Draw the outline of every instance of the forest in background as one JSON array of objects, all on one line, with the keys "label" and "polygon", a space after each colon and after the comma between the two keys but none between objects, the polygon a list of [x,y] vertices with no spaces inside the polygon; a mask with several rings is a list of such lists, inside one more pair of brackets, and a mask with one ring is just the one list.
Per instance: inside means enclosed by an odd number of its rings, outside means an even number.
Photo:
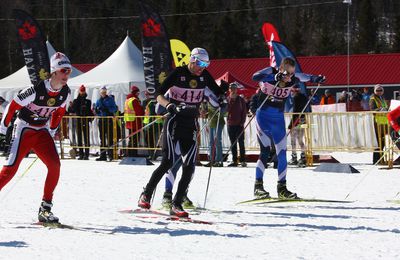
[{"label": "forest in background", "polygon": [[[348,5],[341,0],[334,1],[300,0],[232,0],[218,1],[196,0],[147,0],[164,18],[169,37],[183,40],[190,48],[202,46],[208,50],[212,59],[264,57],[268,55],[260,28],[264,22],[272,23],[276,28],[282,41],[298,56],[331,55],[347,55],[347,36],[348,24],[347,15]],[[112,54],[128,34],[140,50],[141,46],[138,1],[114,0],[91,1],[85,0],[33,0],[29,1],[17,0],[0,0],[0,19],[0,62],[0,79],[20,69],[24,64],[22,54],[16,39],[15,25],[12,15],[12,9],[16,8],[25,10],[37,19],[45,35],[56,50],[67,53],[73,63],[100,63]],[[355,54],[400,52],[400,1],[396,0],[353,0],[350,6],[350,53]],[[63,11],[63,3],[65,4],[66,24],[66,32],[64,36]]]}]

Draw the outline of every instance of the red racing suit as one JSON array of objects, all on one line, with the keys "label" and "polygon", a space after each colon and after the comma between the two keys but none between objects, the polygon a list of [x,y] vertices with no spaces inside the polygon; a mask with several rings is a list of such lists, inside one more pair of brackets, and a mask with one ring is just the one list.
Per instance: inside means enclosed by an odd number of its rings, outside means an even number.
[{"label": "red racing suit", "polygon": [[67,101],[70,97],[70,90],[67,85],[63,86],[59,91],[53,91],[50,85],[50,80],[46,80],[39,82],[35,87],[29,87],[23,90],[13,99],[4,112],[0,127],[4,128],[8,127],[14,114],[18,110],[18,116],[15,122],[11,144],[9,157],[0,172],[0,190],[11,180],[17,171],[22,159],[28,154],[30,150],[33,150],[46,166],[48,170],[44,188],[43,200],[52,201],[53,193],[57,185],[60,173],[60,160],[52,137],[50,133],[56,130],[64,114]]}]

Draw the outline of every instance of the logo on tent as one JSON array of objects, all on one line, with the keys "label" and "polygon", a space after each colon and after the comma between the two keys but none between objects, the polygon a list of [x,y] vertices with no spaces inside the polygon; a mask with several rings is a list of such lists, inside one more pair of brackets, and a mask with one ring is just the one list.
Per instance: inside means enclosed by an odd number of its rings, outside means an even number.
[{"label": "logo on tent", "polygon": [[149,18],[146,22],[142,24],[143,35],[146,37],[157,37],[161,36],[161,32],[160,27],[161,25],[156,23],[152,18]]}]

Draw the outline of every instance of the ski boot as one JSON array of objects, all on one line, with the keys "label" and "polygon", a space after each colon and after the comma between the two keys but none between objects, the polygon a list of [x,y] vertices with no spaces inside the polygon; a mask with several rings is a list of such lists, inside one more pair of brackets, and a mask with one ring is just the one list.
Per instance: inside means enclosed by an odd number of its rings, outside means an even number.
[{"label": "ski boot", "polygon": [[294,152],[293,154],[292,152],[291,159],[288,163],[290,165],[297,165],[298,163],[297,156]]},{"label": "ski boot", "polygon": [[150,203],[151,199],[151,196],[147,195],[146,192],[147,191],[143,191],[140,196],[139,200],[138,201],[138,207],[145,209],[150,209],[151,205]]},{"label": "ski boot", "polygon": [[228,163],[228,167],[237,167],[238,165],[237,161],[232,161],[229,165]]},{"label": "ski boot", "polygon": [[171,209],[172,203],[172,192],[165,191],[163,196],[162,203],[162,207],[165,209],[169,209],[167,210]]},{"label": "ski boot", "polygon": [[286,182],[278,182],[277,186],[277,190],[278,196],[280,199],[299,199],[299,198],[296,193],[294,193],[288,190],[286,184]]},{"label": "ski boot", "polygon": [[306,166],[306,161],[305,154],[303,153],[301,153],[301,156],[299,161],[298,162],[297,166],[301,168],[307,167]]},{"label": "ski boot", "polygon": [[254,198],[257,199],[265,199],[270,198],[270,194],[266,191],[265,190],[263,186],[263,181],[261,180],[256,180],[254,187]]},{"label": "ski boot", "polygon": [[213,167],[223,167],[223,162],[215,162],[213,165]]},{"label": "ski boot", "polygon": [[46,223],[58,223],[60,219],[52,214],[51,209],[53,205],[51,201],[47,201],[43,200],[39,209],[38,218],[39,222]]},{"label": "ski boot", "polygon": [[183,198],[183,207],[186,209],[194,209],[195,207],[192,201],[188,198],[187,193]]},{"label": "ski boot", "polygon": [[172,215],[183,218],[188,218],[189,216],[188,212],[186,212],[183,208],[181,204],[174,202],[173,201],[170,211],[170,215]]},{"label": "ski boot", "polygon": [[247,163],[243,161],[243,162],[240,163],[242,167],[247,167]]}]

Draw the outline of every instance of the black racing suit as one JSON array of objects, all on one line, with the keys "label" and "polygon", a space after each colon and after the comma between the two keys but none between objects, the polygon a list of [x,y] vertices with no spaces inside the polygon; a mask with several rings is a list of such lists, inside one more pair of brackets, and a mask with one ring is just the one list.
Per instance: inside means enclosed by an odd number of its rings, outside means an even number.
[{"label": "black racing suit", "polygon": [[205,69],[200,76],[192,75],[187,66],[182,67],[177,67],[165,80],[158,91],[157,95],[163,95],[168,91],[170,102],[179,105],[183,103],[187,106],[178,113],[168,116],[164,124],[163,145],[162,151],[163,157],[160,165],[153,173],[144,191],[145,194],[150,198],[157,185],[163,176],[176,162],[182,156],[183,161],[182,172],[182,176],[174,200],[174,204],[181,204],[195,169],[195,165],[197,150],[197,118],[199,114],[199,108],[205,96],[209,97],[209,102],[218,107],[216,96],[223,93],[222,89],[218,87],[211,75]]}]

